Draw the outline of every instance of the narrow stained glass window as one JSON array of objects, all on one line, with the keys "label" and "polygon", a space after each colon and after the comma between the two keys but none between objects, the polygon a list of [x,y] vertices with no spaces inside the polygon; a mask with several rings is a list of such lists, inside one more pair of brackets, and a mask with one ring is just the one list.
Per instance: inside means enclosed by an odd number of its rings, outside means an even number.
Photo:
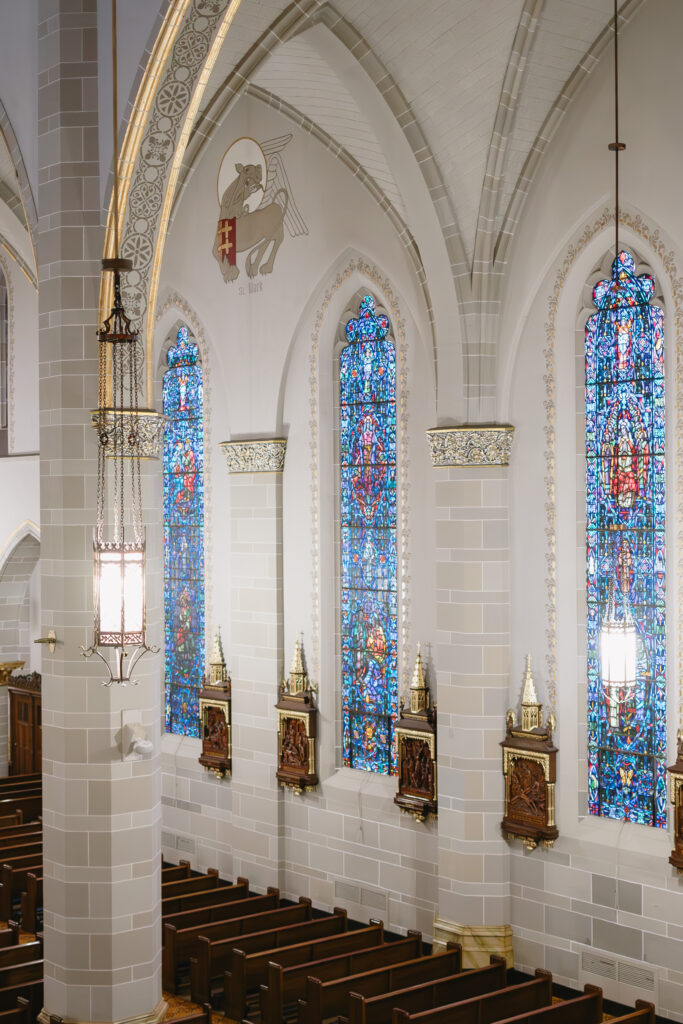
[{"label": "narrow stained glass window", "polygon": [[341,630],[342,676],[343,758],[346,766],[386,774],[396,774],[396,757],[393,728],[397,715],[398,691],[397,642],[396,358],[387,317],[376,313],[373,298],[367,294],[361,301],[358,316],[346,324],[347,345],[340,354]]},{"label": "narrow stained glass window", "polygon": [[199,733],[198,699],[204,666],[204,476],[203,378],[197,345],[189,340],[187,327],[182,327],[167,355],[168,368],[163,379],[163,412],[166,417],[163,454],[165,657],[166,726],[168,732],[197,737]]},{"label": "narrow stained glass window", "polygon": [[612,277],[596,285],[592,296],[597,311],[589,320],[585,331],[587,500],[588,764],[588,798],[590,814],[666,828],[666,644],[665,615],[665,418],[663,313],[651,303],[656,287],[650,275],[635,276],[634,259],[623,250],[612,265]]}]

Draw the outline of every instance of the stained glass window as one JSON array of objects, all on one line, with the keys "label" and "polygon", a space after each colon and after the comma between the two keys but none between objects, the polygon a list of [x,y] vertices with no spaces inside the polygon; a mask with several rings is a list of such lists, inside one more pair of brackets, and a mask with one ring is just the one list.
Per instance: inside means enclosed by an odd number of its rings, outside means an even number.
[{"label": "stained glass window", "polygon": [[187,327],[180,327],[175,344],[167,353],[168,368],[163,379],[163,412],[166,417],[163,454],[165,659],[166,730],[170,732],[197,737],[199,733],[198,699],[204,667],[204,476],[203,378],[197,345],[189,339]]},{"label": "stained glass window", "polygon": [[597,312],[590,317],[585,331],[587,511],[588,799],[590,814],[666,828],[666,661],[665,600],[665,402],[663,313],[651,302],[656,287],[650,275],[635,276],[634,259],[623,250],[612,265],[612,277],[597,284],[592,296]]},{"label": "stained glass window", "polygon": [[340,356],[341,627],[343,747],[344,765],[385,774],[396,774],[396,755],[393,729],[397,714],[398,692],[397,643],[396,359],[387,316],[376,313],[374,299],[368,294],[361,301],[358,316],[346,323],[347,344]]}]

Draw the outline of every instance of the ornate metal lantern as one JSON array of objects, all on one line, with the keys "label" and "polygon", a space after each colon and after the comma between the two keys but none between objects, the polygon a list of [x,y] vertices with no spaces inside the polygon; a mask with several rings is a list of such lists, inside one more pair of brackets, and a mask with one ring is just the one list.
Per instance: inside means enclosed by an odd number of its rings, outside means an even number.
[{"label": "ornate metal lantern", "polygon": [[[107,666],[109,678],[104,685],[133,683],[132,672],[141,655],[157,649],[147,646],[145,634],[145,542],[143,526],[140,463],[140,438],[137,430],[138,388],[137,332],[133,331],[122,304],[120,273],[132,269],[131,261],[118,258],[102,260],[103,271],[113,271],[113,305],[110,315],[99,332],[99,404],[94,420],[98,433],[97,515],[93,547],[93,573],[95,618],[93,644],[82,652],[86,657],[96,654]],[[110,471],[113,499],[111,522],[107,523],[106,490],[108,470]],[[99,648],[112,648],[116,654],[113,668]],[[109,385],[111,389],[111,405],[106,402]]]},{"label": "ornate metal lantern", "polygon": [[297,639],[288,681],[283,681],[280,691],[280,698],[276,706],[278,713],[278,765],[276,776],[282,787],[291,787],[297,795],[314,789],[318,786],[317,764],[316,760],[317,720],[318,713],[314,700],[314,686],[310,683],[305,667],[302,639]]},{"label": "ornate metal lantern", "polygon": [[501,744],[503,751],[503,771],[505,779],[505,813],[501,828],[508,838],[520,838],[528,849],[533,849],[540,843],[547,847],[553,846],[559,832],[555,824],[555,792],[557,748],[553,744],[552,731],[555,727],[554,715],[549,715],[545,726],[542,725],[542,704],[538,701],[531,669],[531,657],[527,654],[522,699],[522,728],[517,730],[515,712],[509,709],[506,716],[507,734]]},{"label": "ornate metal lantern", "polygon": [[[98,435],[97,514],[93,547],[93,573],[95,618],[93,644],[81,650],[86,657],[96,654],[106,665],[110,677],[104,685],[134,683],[132,672],[137,662],[145,653],[158,650],[147,645],[145,637],[145,541],[142,519],[138,393],[138,334],[133,329],[122,304],[120,274],[133,270],[132,261],[119,256],[119,175],[116,42],[116,0],[112,1],[113,134],[114,257],[102,259],[102,271],[113,273],[113,303],[111,312],[98,333],[99,384],[98,407],[93,419]],[[106,485],[109,468],[113,498],[111,509],[106,508]],[[114,668],[98,648],[111,649],[115,652]],[[112,403],[107,404],[108,392]]]},{"label": "ornate metal lantern", "polygon": [[202,735],[202,752],[198,760],[206,769],[211,771],[220,778],[231,774],[232,743],[231,738],[231,680],[228,673],[219,631],[215,636],[212,654],[209,666],[209,679],[204,678],[204,684],[199,696],[199,713]]},{"label": "ornate metal lantern", "polygon": [[400,715],[395,727],[398,756],[399,789],[393,800],[404,813],[412,814],[417,821],[423,821],[430,815],[437,816],[436,705],[431,706],[430,691],[425,678],[419,643],[410,690],[410,708],[404,708],[404,698],[400,699]]}]

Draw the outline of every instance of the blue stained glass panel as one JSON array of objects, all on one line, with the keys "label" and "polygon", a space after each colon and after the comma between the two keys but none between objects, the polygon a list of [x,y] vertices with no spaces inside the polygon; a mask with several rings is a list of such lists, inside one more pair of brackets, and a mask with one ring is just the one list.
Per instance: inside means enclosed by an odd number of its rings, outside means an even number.
[{"label": "blue stained glass panel", "polygon": [[187,328],[182,327],[167,355],[168,368],[163,379],[163,412],[166,418],[163,449],[165,661],[166,730],[180,735],[199,736],[199,714],[198,699],[204,668],[205,621],[204,616],[204,489],[203,378],[197,345],[190,340]]},{"label": "blue stained glass panel", "polygon": [[[588,689],[588,799],[590,814],[666,828],[666,633],[665,610],[666,528],[664,331],[662,310],[651,303],[656,288],[650,275],[636,276],[634,259],[623,250],[612,264],[612,277],[597,284],[592,295],[597,312],[590,317],[585,333],[587,639]],[[633,682],[620,686],[607,680],[600,642],[608,615],[617,627],[635,626]]]},{"label": "blue stained glass panel", "polygon": [[361,301],[358,316],[346,324],[347,345],[340,355],[340,463],[342,710],[343,758],[345,766],[386,774],[397,774],[396,753],[393,730],[398,711],[398,630],[396,532],[397,520],[396,476],[396,370],[394,345],[388,337],[389,325],[387,317],[376,312],[373,298],[367,294]]}]

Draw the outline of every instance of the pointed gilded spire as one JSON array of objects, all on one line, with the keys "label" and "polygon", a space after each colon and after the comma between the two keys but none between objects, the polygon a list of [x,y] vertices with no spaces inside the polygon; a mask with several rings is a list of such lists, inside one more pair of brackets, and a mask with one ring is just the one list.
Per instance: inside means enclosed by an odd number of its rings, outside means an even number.
[{"label": "pointed gilded spire", "polygon": [[287,689],[290,695],[302,693],[310,689],[308,678],[305,666],[305,661],[302,634],[296,639],[287,687]]},{"label": "pointed gilded spire", "polygon": [[425,677],[420,644],[418,641],[417,654],[412,679],[410,686],[410,710],[412,714],[427,711],[430,705],[430,695],[428,686]]},{"label": "pointed gilded spire", "polygon": [[528,731],[538,728],[542,725],[541,712],[542,706],[538,699],[531,669],[531,655],[527,653],[525,670],[523,679],[522,710],[522,729]]},{"label": "pointed gilded spire", "polygon": [[209,684],[212,687],[224,687],[228,681],[228,676],[226,664],[220,632],[218,628],[215,634],[212,652],[209,664],[210,671]]}]

